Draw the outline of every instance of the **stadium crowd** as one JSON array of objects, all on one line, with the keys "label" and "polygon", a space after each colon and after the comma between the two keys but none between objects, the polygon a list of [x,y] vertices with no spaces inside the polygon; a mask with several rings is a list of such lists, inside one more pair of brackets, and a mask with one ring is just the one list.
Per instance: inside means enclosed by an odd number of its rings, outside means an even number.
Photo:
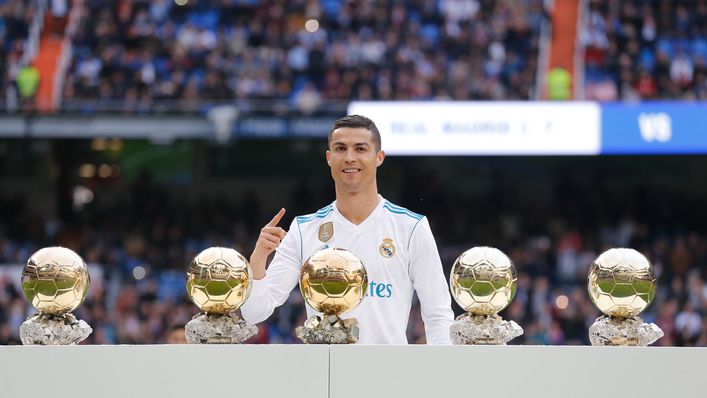
[{"label": "stadium crowd", "polygon": [[[215,100],[261,99],[287,102],[310,113],[327,101],[357,99],[367,100],[482,99],[511,100],[533,98],[541,27],[545,14],[542,0],[428,0],[371,2],[363,0],[199,0],[180,5],[171,0],[89,0],[75,3],[81,9],[74,29],[66,30],[73,44],[72,57],[62,91],[65,110],[117,109],[134,112],[154,108],[157,100],[175,109],[199,110]],[[579,34],[585,50],[585,98],[595,100],[707,99],[707,0],[678,0],[626,1],[592,0]],[[20,63],[30,23],[36,11],[36,1],[4,0],[0,2],[0,91],[7,99],[18,94]],[[28,84],[26,97],[34,94],[37,84]]]},{"label": "stadium crowd", "polygon": [[177,7],[172,0],[132,1],[85,1],[74,39],[74,55],[63,92],[64,100],[83,99],[105,101],[125,99],[124,107],[138,110],[156,100],[172,100],[188,105],[204,101],[224,99],[263,99],[288,100],[303,110],[313,111],[324,100],[372,99],[385,100],[442,99],[530,99],[535,74],[542,6],[540,0],[418,0],[402,2],[392,1],[333,0],[315,1],[202,0]]},{"label": "stadium crowd", "polygon": [[707,100],[707,1],[702,0],[608,1],[593,0],[581,34],[585,49],[586,81],[586,99],[610,101],[611,100],[670,99]]},{"label": "stadium crowd", "polygon": [[[587,268],[598,254],[611,247],[634,247],[648,256],[657,269],[659,287],[654,301],[642,317],[647,321],[656,322],[666,333],[657,345],[707,346],[707,236],[699,226],[705,217],[704,200],[668,195],[660,188],[635,188],[611,195],[607,186],[576,189],[561,178],[551,182],[552,200],[527,192],[524,202],[516,199],[519,193],[502,184],[480,197],[460,193],[456,187],[430,175],[422,167],[403,178],[403,190],[395,194],[398,202],[429,217],[447,275],[457,255],[475,245],[497,246],[511,256],[518,270],[518,289],[514,301],[501,315],[518,322],[526,331],[514,344],[588,344],[587,329],[599,314],[590,301],[586,289]],[[69,220],[42,220],[24,205],[22,198],[0,200],[0,264],[22,264],[39,247],[58,244],[75,249],[90,264],[100,264],[100,273],[94,274],[90,294],[76,313],[95,329],[87,344],[140,344],[165,342],[170,331],[185,324],[199,310],[185,298],[185,269],[192,257],[206,247],[218,245],[232,247],[248,256],[261,225],[270,218],[270,209],[262,208],[259,194],[249,194],[239,203],[212,199],[193,205],[178,204],[165,187],[141,179],[119,202],[120,206],[86,207]],[[0,268],[0,344],[18,344],[18,327],[32,311],[22,296],[17,276],[14,280]],[[251,343],[297,343],[293,329],[305,321],[304,304],[298,291],[263,324]],[[288,217],[312,211],[311,203],[325,203],[330,198],[313,194],[304,203],[296,191],[286,205]],[[424,331],[418,304],[414,304],[409,327],[409,342],[424,343]],[[656,206],[645,199],[662,196],[671,206]],[[423,177],[427,184],[416,184]]]}]

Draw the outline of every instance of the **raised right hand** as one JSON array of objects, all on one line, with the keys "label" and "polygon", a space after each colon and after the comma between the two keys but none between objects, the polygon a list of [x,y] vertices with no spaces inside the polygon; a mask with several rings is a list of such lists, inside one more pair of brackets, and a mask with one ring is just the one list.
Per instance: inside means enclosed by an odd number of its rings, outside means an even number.
[{"label": "raised right hand", "polygon": [[283,208],[273,217],[274,218],[262,228],[254,249],[250,259],[250,264],[254,279],[258,280],[265,277],[265,270],[267,258],[271,253],[277,249],[286,234],[285,230],[277,225],[287,211]]}]

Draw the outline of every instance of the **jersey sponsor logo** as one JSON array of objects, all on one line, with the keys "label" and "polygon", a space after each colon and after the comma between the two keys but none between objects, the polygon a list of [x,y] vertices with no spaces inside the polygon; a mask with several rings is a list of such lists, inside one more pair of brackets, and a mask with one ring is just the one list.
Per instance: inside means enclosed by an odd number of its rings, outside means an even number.
[{"label": "jersey sponsor logo", "polygon": [[392,297],[393,289],[392,284],[386,283],[379,283],[374,281],[370,281],[366,290],[365,296],[368,297],[384,298],[388,298]]},{"label": "jersey sponsor logo", "polygon": [[386,258],[390,258],[394,256],[395,254],[396,249],[392,239],[390,238],[384,238],[383,241],[379,247],[379,251],[382,256]]},{"label": "jersey sponsor logo", "polygon": [[320,225],[318,235],[319,240],[323,242],[327,242],[328,241],[332,238],[334,233],[333,222],[329,221]]}]

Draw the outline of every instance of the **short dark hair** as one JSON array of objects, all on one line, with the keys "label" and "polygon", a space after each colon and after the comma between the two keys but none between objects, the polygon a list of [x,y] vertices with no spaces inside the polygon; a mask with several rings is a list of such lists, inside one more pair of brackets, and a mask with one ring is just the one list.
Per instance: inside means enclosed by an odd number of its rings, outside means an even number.
[{"label": "short dark hair", "polygon": [[330,147],[333,132],[340,128],[365,128],[371,132],[373,141],[376,151],[381,151],[381,137],[378,128],[372,120],[364,116],[358,115],[347,115],[335,121],[328,135],[328,146]]}]

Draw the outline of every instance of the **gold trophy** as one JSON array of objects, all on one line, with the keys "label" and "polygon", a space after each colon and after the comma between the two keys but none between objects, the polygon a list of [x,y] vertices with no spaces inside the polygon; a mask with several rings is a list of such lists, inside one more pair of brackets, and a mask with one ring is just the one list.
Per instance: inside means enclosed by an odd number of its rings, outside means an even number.
[{"label": "gold trophy", "polygon": [[647,324],[637,315],[641,312],[650,304],[654,297],[656,289],[656,276],[652,265],[645,256],[635,250],[626,248],[614,248],[603,253],[591,264],[588,279],[588,290],[592,301],[604,315],[599,317],[589,329],[589,336],[592,346],[647,346],[663,336],[663,331],[653,323]]},{"label": "gold trophy", "polygon": [[454,263],[450,276],[450,286],[452,294],[455,300],[467,313],[458,316],[450,328],[450,336],[453,343],[457,345],[504,345],[509,341],[523,334],[523,330],[516,322],[503,320],[497,313],[504,309],[514,298],[516,290],[517,276],[515,267],[511,260],[500,250],[490,247],[474,247],[461,254]]},{"label": "gold trophy", "polygon": [[198,254],[193,260],[188,268],[186,286],[188,297],[202,310],[185,325],[185,333],[188,344],[228,344],[241,343],[257,333],[257,327],[240,319],[234,312],[248,299],[252,286],[252,273],[248,261],[234,249],[218,247],[211,247]]},{"label": "gold trophy", "polygon": [[356,343],[358,339],[358,324],[355,318],[342,320],[339,315],[353,309],[360,304],[365,295],[368,283],[367,273],[365,267],[357,257],[347,250],[336,248],[322,250],[314,254],[306,261],[301,270],[300,281],[300,290],[307,304],[323,315],[310,317],[304,325],[296,328],[296,336],[308,344],[337,344]]},{"label": "gold trophy", "polygon": [[62,247],[47,247],[37,251],[29,258],[23,270],[21,284],[26,298],[38,312],[26,320],[20,327],[20,337],[23,345],[75,345],[87,338],[93,330],[85,321],[77,319],[71,312],[81,304],[87,295],[90,281],[87,266],[81,257],[70,249]]}]

